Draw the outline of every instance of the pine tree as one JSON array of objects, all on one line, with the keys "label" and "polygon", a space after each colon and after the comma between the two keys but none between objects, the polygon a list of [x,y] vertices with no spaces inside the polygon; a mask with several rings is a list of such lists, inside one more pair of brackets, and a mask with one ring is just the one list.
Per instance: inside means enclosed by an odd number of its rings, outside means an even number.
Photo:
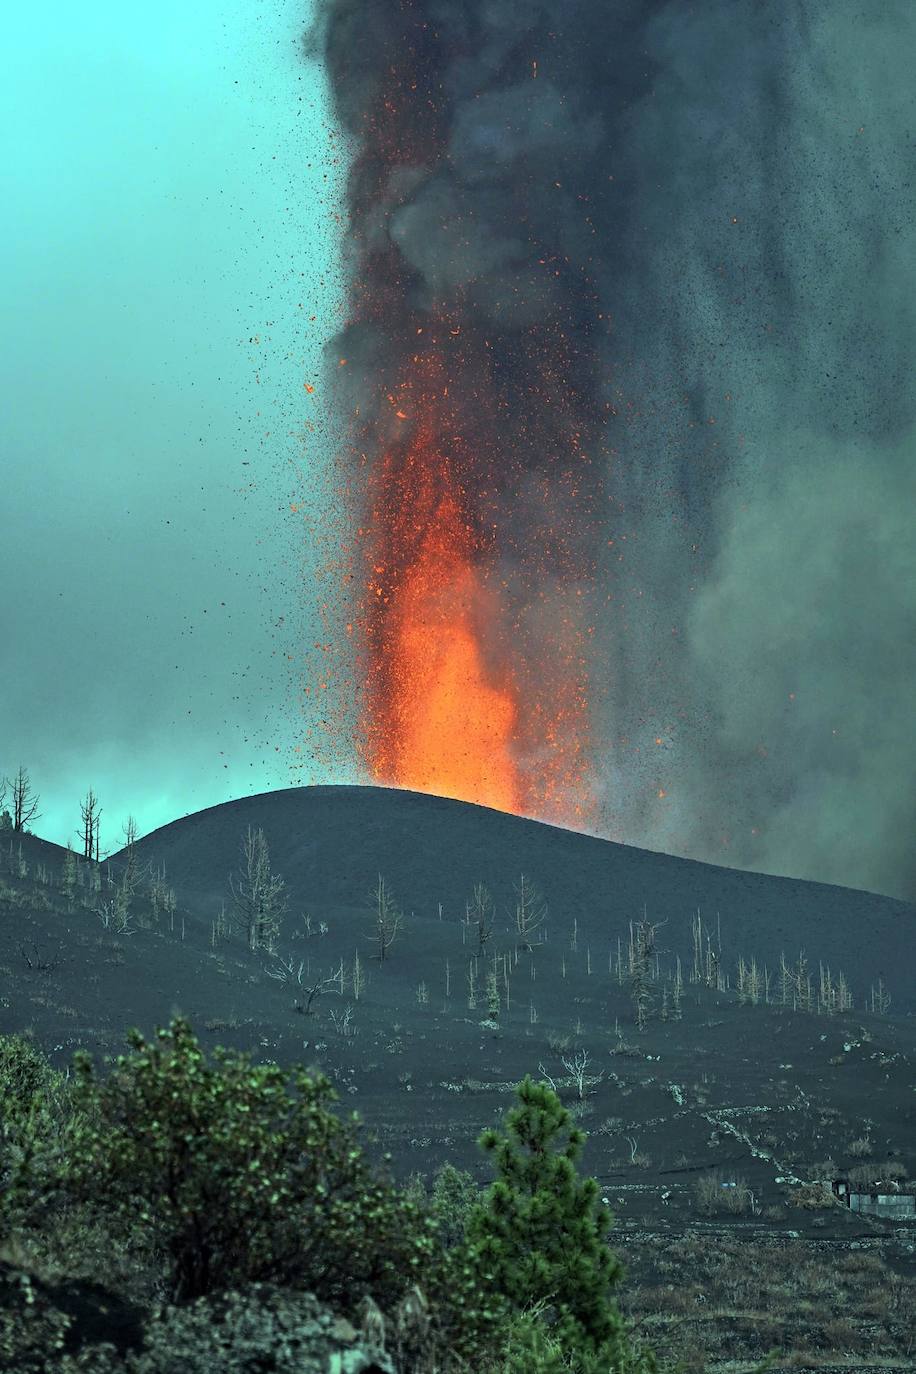
[{"label": "pine tree", "polygon": [[480,1146],[493,1157],[498,1174],[484,1201],[473,1210],[467,1233],[483,1283],[497,1289],[517,1311],[535,1303],[545,1303],[552,1334],[574,1358],[573,1370],[636,1368],[641,1364],[628,1349],[622,1319],[610,1295],[622,1272],[619,1262],[605,1241],[611,1218],[600,1202],[597,1181],[578,1176],[575,1167],[586,1138],[552,1090],[528,1077],[516,1089],[518,1104],[507,1113],[505,1132],[489,1129],[479,1139]]}]

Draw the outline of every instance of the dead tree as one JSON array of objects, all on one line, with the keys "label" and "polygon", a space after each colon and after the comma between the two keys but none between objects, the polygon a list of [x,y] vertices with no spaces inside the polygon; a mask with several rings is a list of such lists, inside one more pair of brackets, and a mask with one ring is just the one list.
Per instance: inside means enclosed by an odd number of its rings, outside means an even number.
[{"label": "dead tree", "polygon": [[80,803],[82,828],[80,834],[83,844],[83,857],[88,860],[99,861],[99,820],[101,813],[97,798],[90,786],[86,801]]},{"label": "dead tree", "polygon": [[323,993],[332,989],[338,981],[336,974],[328,977],[318,979],[310,985],[304,986],[306,1001],[304,1007],[297,1003],[295,1008],[305,1015],[310,1015],[312,1011],[312,1005],[316,998]]},{"label": "dead tree", "polygon": [[68,903],[68,910],[72,910],[72,906],[77,882],[77,863],[76,854],[68,843],[63,866],[61,882],[61,886]]},{"label": "dead tree", "polygon": [[596,1074],[589,1074],[587,1070],[590,1062],[590,1056],[586,1050],[582,1049],[577,1052],[574,1058],[562,1057],[562,1063],[572,1077],[576,1085],[579,1101],[584,1100],[587,1089],[600,1083],[603,1078],[603,1071]]},{"label": "dead tree", "polygon": [[13,806],[12,825],[12,830],[22,832],[33,819],[37,819],[41,815],[36,811],[39,799],[37,795],[33,796],[27,770],[21,764],[17,773],[10,784],[11,790],[11,798]]},{"label": "dead tree", "polygon": [[250,824],[242,843],[243,863],[239,870],[237,885],[230,874],[229,881],[235,913],[244,929],[248,948],[253,951],[262,946],[272,950],[279,932],[280,922],[287,905],[284,895],[285,881],[271,872],[268,843],[260,826],[253,834]]},{"label": "dead tree", "polygon": [[129,816],[127,821],[123,828],[125,840],[125,847],[127,854],[127,866],[126,871],[136,870],[137,864],[135,849],[138,833],[137,823],[133,817]]},{"label": "dead tree", "polygon": [[293,1009],[300,1014],[311,1015],[313,1003],[321,994],[334,988],[339,982],[339,975],[320,976],[311,983],[303,983],[304,960],[300,960],[297,970],[293,956],[284,961],[279,954],[274,953],[273,957],[278,961],[280,967],[267,970],[268,976],[286,984],[302,987],[306,999],[304,1007],[299,1001],[294,1002]]},{"label": "dead tree", "polygon": [[474,891],[474,903],[470,913],[476,927],[478,945],[476,953],[480,958],[484,955],[486,946],[492,935],[493,923],[493,905],[492,898],[487,888],[482,883],[475,886]]},{"label": "dead tree", "polygon": [[377,887],[368,894],[375,900],[376,906],[374,921],[375,933],[372,938],[376,939],[379,962],[384,963],[387,953],[403,924],[403,914],[395,907],[392,897],[380,872]]},{"label": "dead tree", "polygon": [[[137,837],[137,823],[130,815],[126,824],[123,828],[126,842],[127,860],[116,894],[115,903],[117,917],[119,922],[126,924],[133,898],[144,874],[140,868],[135,849]],[[149,873],[148,865],[145,874]]]},{"label": "dead tree", "polygon": [[650,924],[645,918],[636,924],[635,928],[631,925],[629,958],[630,962],[630,990],[635,1012],[637,1028],[641,1031],[645,1029],[654,999],[650,987],[650,974],[653,957],[655,953],[655,934],[661,923]]},{"label": "dead tree", "polygon": [[531,937],[541,925],[547,913],[546,905],[538,908],[539,895],[534,885],[521,873],[519,886],[514,888],[517,895],[515,914],[515,923],[521,946],[525,950],[532,951]]}]

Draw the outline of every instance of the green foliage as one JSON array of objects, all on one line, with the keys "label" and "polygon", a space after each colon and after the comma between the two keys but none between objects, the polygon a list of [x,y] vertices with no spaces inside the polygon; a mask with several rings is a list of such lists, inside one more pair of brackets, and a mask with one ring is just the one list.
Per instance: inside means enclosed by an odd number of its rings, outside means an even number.
[{"label": "green foliage", "polygon": [[485,1200],[473,1210],[467,1232],[482,1279],[493,1284],[517,1313],[536,1304],[543,1309],[550,1337],[572,1362],[564,1367],[588,1374],[595,1369],[640,1367],[627,1346],[623,1323],[610,1295],[622,1268],[604,1240],[611,1220],[599,1201],[597,1181],[579,1177],[574,1167],[586,1138],[552,1090],[526,1077],[516,1091],[519,1104],[507,1113],[505,1131],[485,1130],[478,1143],[493,1157],[498,1175]]},{"label": "green foliage", "polygon": [[37,1140],[57,1138],[72,1113],[69,1086],[64,1074],[54,1069],[40,1051],[27,1038],[15,1034],[0,1036],[0,1224],[7,1232],[19,1216],[23,1190],[19,1182],[21,1172],[32,1157]]},{"label": "green foliage", "polygon": [[99,1223],[91,1206],[74,1204],[60,1188],[57,1142],[64,1138],[78,1112],[67,1076],[51,1067],[38,1048],[20,1035],[0,1036],[0,1235],[16,1249],[23,1245],[31,1261],[75,1275],[112,1278],[131,1291],[142,1285],[144,1273],[155,1260],[136,1243],[115,1242]]},{"label": "green foliage", "polygon": [[567,1349],[552,1329],[544,1325],[540,1318],[540,1305],[514,1318],[509,1326],[503,1355],[498,1366],[498,1374],[637,1374],[652,1367],[650,1360],[624,1349],[613,1352],[605,1348],[595,1351]]},{"label": "green foliage", "polygon": [[568,1374],[570,1367],[562,1352],[547,1330],[534,1314],[526,1313],[514,1321],[510,1327],[502,1360],[500,1364],[500,1374]]},{"label": "green foliage", "polygon": [[[319,1072],[251,1064],[250,1056],[217,1048],[210,1065],[184,1017],[177,1017],[148,1044],[136,1029],[126,1036],[134,1054],[118,1056],[106,1080],[96,1077],[89,1054],[77,1051],[70,1083],[21,1037],[0,1038],[3,1144],[16,1137],[8,1210],[18,1233],[43,1222],[48,1232],[28,1237],[31,1254],[55,1267],[71,1245],[67,1273],[114,1279],[111,1289],[145,1306],[157,1296],[174,1305],[166,1327],[148,1323],[144,1357],[115,1367],[156,1374],[178,1353],[187,1371],[225,1360],[210,1338],[209,1301],[258,1285],[281,1289],[298,1302],[302,1289],[337,1311],[351,1312],[364,1296],[387,1312],[417,1283],[429,1315],[426,1354],[441,1369],[509,1374],[636,1374],[651,1364],[631,1354],[609,1294],[620,1268],[604,1244],[608,1218],[597,1206],[595,1182],[576,1178],[573,1166],[584,1140],[553,1093],[525,1079],[504,1138],[488,1131],[481,1143],[495,1154],[500,1175],[481,1207],[473,1177],[447,1164],[438,1172],[429,1202],[417,1183],[405,1194],[368,1165],[356,1141],[357,1117],[341,1121],[331,1109],[337,1095]],[[250,1339],[252,1364],[299,1355],[299,1318],[247,1312],[247,1299],[232,1299],[233,1350]],[[22,1370],[44,1369],[39,1345],[21,1345],[22,1321],[0,1331],[2,1349],[13,1339]],[[77,1351],[67,1337],[71,1352],[58,1369],[105,1368],[102,1349]]]},{"label": "green foliage", "polygon": [[3,1125],[7,1126],[27,1119],[33,1110],[42,1104],[46,1093],[61,1076],[53,1070],[44,1056],[27,1038],[17,1034],[0,1036],[0,1093],[2,1097]]},{"label": "green foliage", "polygon": [[443,1164],[435,1175],[431,1201],[432,1214],[437,1223],[440,1241],[448,1250],[460,1245],[465,1241],[468,1223],[478,1200],[478,1190],[475,1180],[469,1172],[457,1169],[450,1163]]},{"label": "green foliage", "polygon": [[307,1288],[321,1299],[347,1309],[368,1292],[380,1303],[395,1300],[436,1249],[432,1224],[421,1225],[415,1208],[401,1200],[392,1184],[372,1173],[355,1140],[356,1121],[342,1122],[328,1110],[336,1096],[325,1076],[296,1069],[293,1074],[297,1098],[285,1094],[286,1073],[275,1065],[251,1066],[249,1055],[216,1049],[217,1067],[208,1065],[186,1019],[176,1016],[168,1030],[157,1031],[158,1044],[147,1044],[137,1029],[127,1034],[136,1056],[118,1056],[116,1069],[103,1083],[96,1080],[88,1053],[75,1052],[73,1096],[79,1110],[66,1124],[56,1156],[55,1180],[69,1201],[94,1206],[116,1235],[142,1229],[166,1260],[171,1299],[179,1303],[244,1282],[267,1281]]}]

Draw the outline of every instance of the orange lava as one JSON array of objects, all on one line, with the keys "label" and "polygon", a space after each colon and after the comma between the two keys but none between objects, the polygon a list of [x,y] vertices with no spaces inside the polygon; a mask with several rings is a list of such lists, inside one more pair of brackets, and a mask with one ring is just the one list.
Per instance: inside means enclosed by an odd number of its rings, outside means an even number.
[{"label": "orange lava", "polygon": [[472,568],[461,558],[462,533],[454,500],[447,495],[441,499],[419,557],[405,576],[393,614],[392,650],[397,661],[397,692],[391,704],[391,771],[401,786],[478,803],[511,812],[518,809],[521,789],[510,746],[519,711],[514,692],[488,681],[469,608],[480,600],[482,590]]},{"label": "orange lava", "polygon": [[[592,819],[594,807],[584,776],[588,743],[587,677],[581,650],[585,634],[574,591],[551,607],[549,640],[511,620],[490,572],[490,552],[479,535],[482,523],[473,466],[461,452],[458,417],[451,411],[442,357],[433,351],[415,358],[416,374],[389,398],[392,439],[383,460],[368,480],[372,518],[363,534],[369,574],[365,582],[363,627],[368,648],[362,714],[364,762],[376,782],[459,799],[580,829]],[[525,577],[538,581],[537,548]],[[399,439],[403,426],[411,437]]]},{"label": "orange lava", "polygon": [[440,358],[431,354],[418,361],[418,377],[389,400],[395,420],[414,420],[413,435],[406,447],[394,443],[374,481],[375,520],[366,551],[373,572],[367,583],[370,654],[365,707],[366,762],[377,781],[514,811],[522,798],[511,746],[519,709],[512,683],[494,681],[483,660],[479,636],[483,617],[493,621],[500,613],[472,558],[475,542],[449,458],[441,452],[436,440],[449,420]]}]

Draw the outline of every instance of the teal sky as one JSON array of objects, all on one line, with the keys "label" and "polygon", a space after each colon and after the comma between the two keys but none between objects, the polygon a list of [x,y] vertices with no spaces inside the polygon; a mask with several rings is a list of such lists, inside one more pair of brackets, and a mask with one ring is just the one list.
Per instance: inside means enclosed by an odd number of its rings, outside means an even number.
[{"label": "teal sky", "polygon": [[108,3],[15,8],[5,21],[7,61],[2,86],[6,206],[0,229],[6,268],[0,574],[4,672],[0,681],[0,775],[25,765],[41,801],[34,831],[62,844],[76,837],[80,802],[91,785],[101,801],[101,851],[117,850],[129,814],[142,834],[181,815],[239,796],[295,783],[356,780],[313,772],[294,751],[308,725],[295,699],[303,646],[317,638],[310,584],[315,555],[304,535],[303,505],[316,514],[332,448],[319,393],[303,390],[318,372],[321,345],[340,326],[339,221],[342,178],[341,142],[327,116],[324,73],[303,59],[299,39],[312,14],[309,0],[233,4],[168,0],[151,11]]}]

